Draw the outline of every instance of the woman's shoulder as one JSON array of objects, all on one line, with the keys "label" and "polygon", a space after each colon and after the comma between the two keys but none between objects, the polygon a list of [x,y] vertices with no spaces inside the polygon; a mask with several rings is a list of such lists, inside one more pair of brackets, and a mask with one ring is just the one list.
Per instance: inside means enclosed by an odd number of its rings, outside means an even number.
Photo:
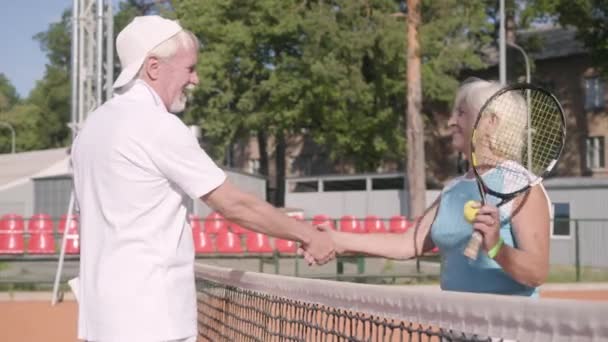
[{"label": "woman's shoulder", "polygon": [[465,178],[465,176],[464,175],[460,175],[453,178],[449,179],[444,182],[444,185],[441,191],[443,193],[449,191],[454,188],[457,184],[461,183]]}]

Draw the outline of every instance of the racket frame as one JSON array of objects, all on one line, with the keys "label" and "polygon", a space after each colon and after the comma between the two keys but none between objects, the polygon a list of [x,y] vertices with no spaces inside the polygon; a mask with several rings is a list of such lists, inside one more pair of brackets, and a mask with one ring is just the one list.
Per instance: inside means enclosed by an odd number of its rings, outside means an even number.
[{"label": "racket frame", "polygon": [[[502,88],[490,97],[484,104],[479,111],[473,127],[470,144],[470,162],[481,198],[481,206],[485,205],[488,194],[501,199],[501,201],[495,206],[500,207],[521,194],[525,193],[533,186],[538,184],[552,172],[562,154],[565,145],[566,133],[566,125],[564,111],[560,103],[552,93],[540,87],[527,83],[516,83]],[[483,114],[485,110],[494,99],[501,96],[505,93],[513,90],[520,91],[524,91],[528,90],[541,92],[550,97],[556,104],[560,114],[561,125],[562,131],[560,148],[555,158],[542,173],[535,180],[524,187],[515,191],[508,193],[501,193],[488,188],[477,168],[477,162],[474,143],[476,131]],[[477,257],[482,239],[481,232],[474,230],[471,238],[465,249],[465,255],[474,261]],[[530,131],[530,121],[527,125],[527,130]],[[526,135],[530,138],[529,131]],[[530,114],[527,120],[531,120]]]}]

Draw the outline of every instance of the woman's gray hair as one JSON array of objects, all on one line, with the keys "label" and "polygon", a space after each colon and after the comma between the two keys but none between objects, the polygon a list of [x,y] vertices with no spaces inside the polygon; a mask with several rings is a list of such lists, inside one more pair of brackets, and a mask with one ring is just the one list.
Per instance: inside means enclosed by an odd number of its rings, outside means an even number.
[{"label": "woman's gray hair", "polygon": [[456,96],[455,105],[457,107],[463,104],[468,112],[476,116],[486,101],[493,95],[499,91],[502,87],[498,82],[481,80],[481,79],[474,78],[472,81],[470,80],[465,81],[460,87]]},{"label": "woman's gray hair", "polygon": [[[484,113],[494,113],[499,118],[497,127],[490,141],[490,146],[494,153],[508,159],[521,162],[523,158],[522,152],[526,142],[527,110],[527,105],[523,96],[516,92],[504,92],[499,98],[484,109]],[[477,116],[484,104],[495,94],[503,88],[498,82],[475,79],[471,81],[465,81],[460,87],[456,97],[455,106],[459,106],[464,105],[466,111],[473,115]]]}]

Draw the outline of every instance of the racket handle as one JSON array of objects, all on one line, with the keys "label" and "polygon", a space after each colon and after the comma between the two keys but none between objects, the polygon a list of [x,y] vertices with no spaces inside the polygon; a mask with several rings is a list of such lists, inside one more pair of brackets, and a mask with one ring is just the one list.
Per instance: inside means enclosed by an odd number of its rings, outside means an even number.
[{"label": "racket handle", "polygon": [[476,260],[477,259],[482,242],[483,238],[481,233],[475,230],[472,234],[470,239],[465,249],[464,250],[464,255],[470,259],[472,260]]}]

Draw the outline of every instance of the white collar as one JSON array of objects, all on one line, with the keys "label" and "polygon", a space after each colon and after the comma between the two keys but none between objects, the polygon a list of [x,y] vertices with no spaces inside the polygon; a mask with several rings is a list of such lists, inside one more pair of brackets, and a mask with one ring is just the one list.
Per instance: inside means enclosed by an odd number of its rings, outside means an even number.
[{"label": "white collar", "polygon": [[119,95],[125,95],[135,91],[136,94],[140,95],[145,96],[146,92],[154,102],[157,107],[162,107],[166,111],[168,111],[161,98],[155,90],[148,84],[144,81],[140,79],[137,79],[132,81],[129,85],[127,85],[120,89]]}]

